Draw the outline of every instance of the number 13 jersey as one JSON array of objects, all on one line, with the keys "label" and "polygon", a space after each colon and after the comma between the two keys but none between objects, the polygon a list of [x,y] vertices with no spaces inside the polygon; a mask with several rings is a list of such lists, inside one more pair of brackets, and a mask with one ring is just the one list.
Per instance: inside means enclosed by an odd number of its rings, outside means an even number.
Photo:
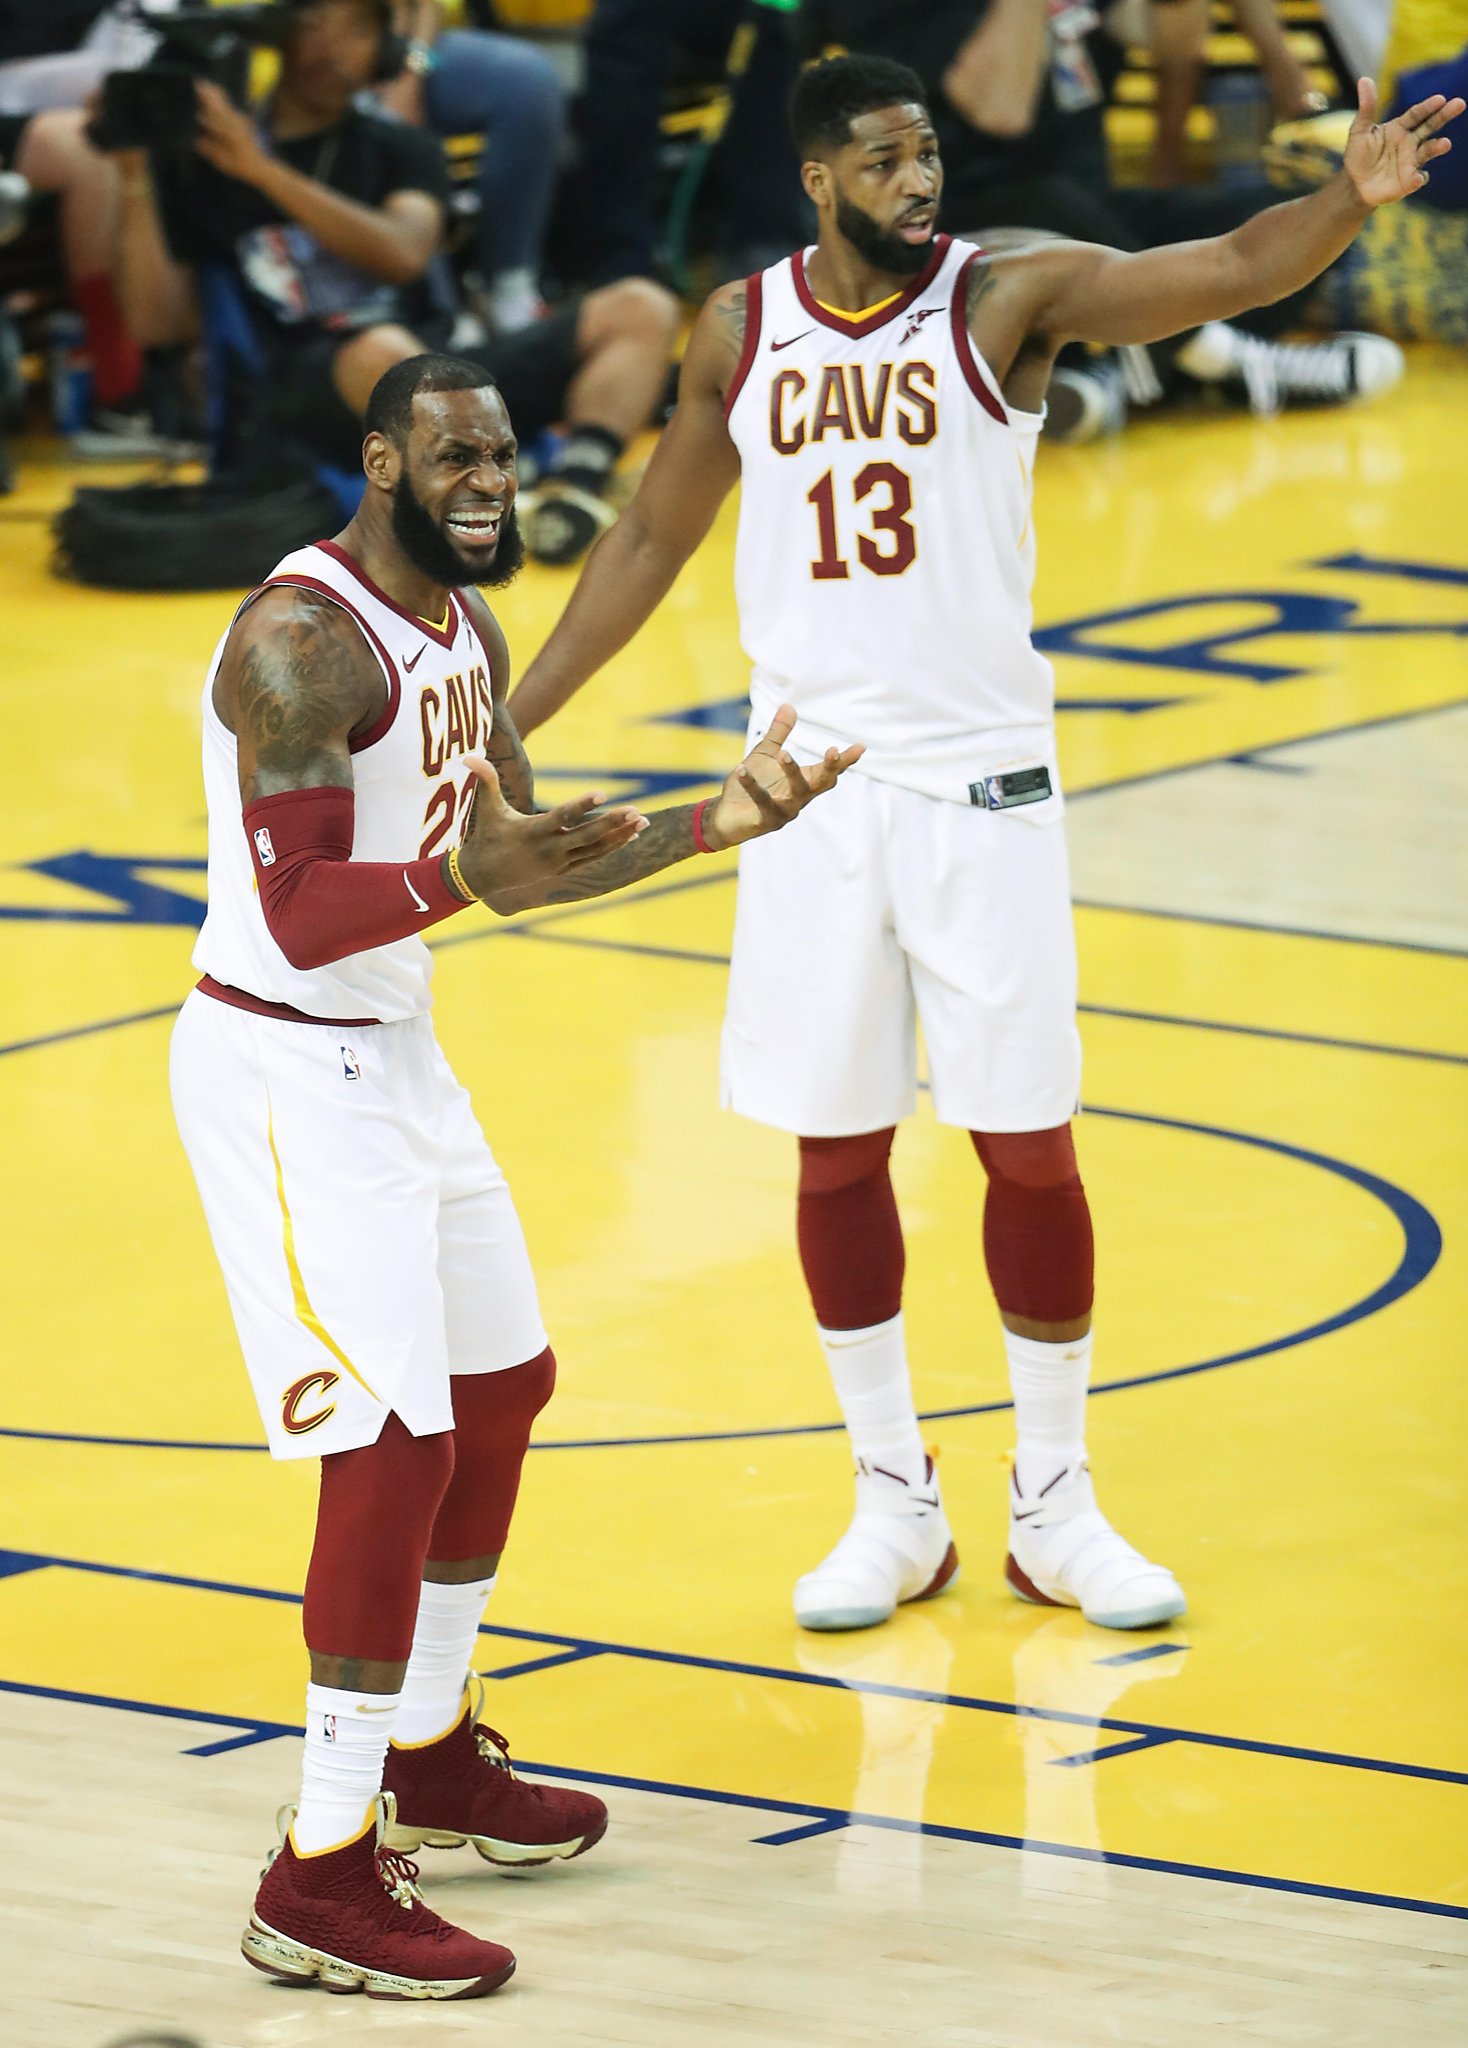
[{"label": "number 13 jersey", "polygon": [[866,743],[861,772],[926,794],[965,803],[981,777],[1052,752],[1053,674],[1031,641],[1033,576],[1032,465],[1042,416],[1010,409],[967,334],[966,289],[974,246],[939,235],[928,266],[901,295],[856,319],[818,303],[806,276],[807,250],[749,280],[745,341],[724,408],[742,471],[735,577],[742,643],[753,665],[754,728],[762,730],[782,699],[800,713],[793,744],[811,752],[856,739]]}]

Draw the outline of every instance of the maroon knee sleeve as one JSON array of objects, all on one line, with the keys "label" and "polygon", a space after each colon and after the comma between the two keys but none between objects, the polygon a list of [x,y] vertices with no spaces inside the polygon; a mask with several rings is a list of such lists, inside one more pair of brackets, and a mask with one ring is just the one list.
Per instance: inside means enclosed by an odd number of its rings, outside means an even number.
[{"label": "maroon knee sleeve", "polygon": [[454,1437],[448,1432],[415,1438],[395,1414],[390,1414],[375,1444],[323,1457],[316,1535],[306,1581],[303,1618],[306,1646],[318,1654],[362,1660],[405,1661],[410,1653],[429,1536],[454,1465]]},{"label": "maroon knee sleeve", "polygon": [[505,1371],[457,1375],[452,1379],[456,1452],[453,1476],[441,1502],[428,1544],[428,1556],[435,1562],[449,1563],[499,1555],[507,1539],[533,1421],[549,1400],[555,1384],[556,1360],[549,1346],[534,1359]]},{"label": "maroon knee sleeve", "polygon": [[906,1254],[888,1166],[894,1130],[890,1127],[873,1133],[834,1139],[801,1138],[797,1233],[800,1255],[818,1324],[832,1330],[864,1329],[892,1319],[901,1307]]},{"label": "maroon knee sleeve", "polygon": [[1089,1207],[1077,1166],[1069,1125],[1047,1131],[1012,1134],[970,1134],[988,1176],[983,1229],[986,1264],[999,1308],[1010,1315],[1045,1323],[1071,1322],[1091,1313],[1094,1288],[1094,1243]]}]

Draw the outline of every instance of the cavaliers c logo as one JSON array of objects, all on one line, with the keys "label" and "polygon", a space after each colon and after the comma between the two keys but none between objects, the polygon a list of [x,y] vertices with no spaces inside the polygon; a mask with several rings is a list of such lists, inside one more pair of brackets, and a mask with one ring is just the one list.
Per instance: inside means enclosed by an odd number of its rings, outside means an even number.
[{"label": "cavaliers c logo", "polygon": [[282,1398],[282,1423],[286,1432],[295,1435],[307,1433],[327,1421],[336,1410],[334,1400],[314,1412],[303,1415],[299,1412],[302,1403],[314,1394],[326,1397],[338,1383],[340,1375],[331,1371],[317,1371],[303,1377],[288,1388]]}]

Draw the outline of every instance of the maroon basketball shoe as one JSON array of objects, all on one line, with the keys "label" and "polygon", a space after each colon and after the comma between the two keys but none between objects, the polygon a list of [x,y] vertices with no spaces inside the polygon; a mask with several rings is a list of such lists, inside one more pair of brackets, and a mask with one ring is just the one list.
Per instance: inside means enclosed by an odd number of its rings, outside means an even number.
[{"label": "maroon basketball shoe", "polygon": [[482,1689],[474,1700],[467,1698],[459,1720],[448,1733],[427,1744],[389,1747],[383,1784],[396,1798],[397,1816],[386,1837],[394,1849],[449,1848],[471,1843],[482,1857],[497,1865],[525,1867],[578,1857],[602,1838],[609,1820],[604,1802],[590,1794],[529,1783],[516,1776],[504,1737],[476,1720]]},{"label": "maroon basketball shoe", "polygon": [[416,1884],[417,1867],[385,1843],[394,1813],[390,1794],[378,1802],[375,1819],[357,1838],[339,1848],[301,1857],[287,1835],[265,1871],[241,1945],[247,1962],[279,1979],[387,2000],[459,2000],[485,1996],[507,1981],[516,1968],[514,1955],[505,1947],[480,1939],[443,1920],[425,1904]]}]

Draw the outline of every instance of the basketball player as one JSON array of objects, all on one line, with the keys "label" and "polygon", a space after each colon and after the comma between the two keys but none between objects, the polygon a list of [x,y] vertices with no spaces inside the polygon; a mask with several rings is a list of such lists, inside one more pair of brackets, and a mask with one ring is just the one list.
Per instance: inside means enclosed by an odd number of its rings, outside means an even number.
[{"label": "basketball player", "polygon": [[209,816],[209,907],[194,959],[203,977],[182,1008],[171,1048],[173,1098],[273,1455],[321,1458],[320,1507],[303,1608],[310,1662],[302,1791],[243,1938],[246,1958],[274,1976],[393,1998],[463,1998],[491,1992],[515,1967],[509,1951],[447,1925],[422,1902],[400,1849],[471,1844],[490,1862],[515,1867],[579,1855],[600,1839],[608,1816],[595,1796],[520,1782],[500,1736],[476,1723],[465,1674],[504,1546],[532,1421],[550,1395],[556,1371],[511,1195],[430,1029],[428,929],[482,901],[498,912],[591,897],[783,825],[836,780],[860,749],[836,750],[807,772],[780,748],[788,709],[714,800],[644,815],[591,794],[537,813],[529,766],[504,708],[509,665],[504,635],[472,585],[505,583],[519,565],[514,440],[503,403],[477,364],[420,354],[385,373],[367,406],[362,508],[338,538],[293,552],[243,605],[218,645],[204,690],[204,774]]},{"label": "basketball player", "polygon": [[858,768],[796,833],[743,853],[722,1061],[725,1104],[799,1138],[798,1244],[824,1350],[856,1458],[855,1517],[833,1551],[795,1586],[795,1616],[808,1629],[865,1628],[951,1581],[958,1559],[914,1415],[901,1316],[904,1246],[887,1166],[895,1125],[915,1104],[915,1018],[922,1022],[937,1118],[968,1132],[988,1177],[983,1247],[1004,1330],[1017,1428],[1006,1578],[1020,1598],[1069,1606],[1114,1629],[1161,1623],[1185,1611],[1180,1585],[1115,1532],[1097,1508],[1083,1443],[1093,1290],[1093,1232],[1068,1125],[1080,1090],[1075,961],[1054,737],[1052,670],[1031,644],[1031,469],[1051,365],[1063,342],[1144,343],[1296,292],[1344,251],[1374,206],[1419,190],[1463,101],[1433,96],[1382,128],[1365,79],[1341,174],[1319,192],[1272,209],[1225,237],[1133,254],[1061,241],[990,255],[936,232],[943,171],[919,80],[902,65],[850,55],[805,71],[792,98],[793,132],[820,227],[815,247],[712,296],[698,320],[683,366],[679,404],[630,511],[592,555],[566,613],[513,699],[520,729],[535,729],[638,630],[742,477],[735,575],[757,736],[788,697],[800,714],[791,744],[807,760],[858,731],[868,744]]}]

